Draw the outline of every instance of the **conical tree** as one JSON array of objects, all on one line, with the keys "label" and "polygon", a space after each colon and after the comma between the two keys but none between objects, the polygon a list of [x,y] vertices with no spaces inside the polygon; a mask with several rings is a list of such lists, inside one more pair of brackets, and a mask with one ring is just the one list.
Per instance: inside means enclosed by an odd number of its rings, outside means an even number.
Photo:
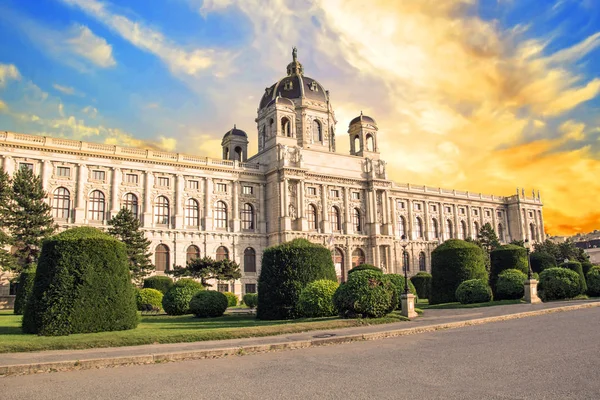
[{"label": "conical tree", "polygon": [[487,252],[489,254],[494,250],[501,246],[497,235],[490,223],[485,223],[480,229],[477,235],[477,240],[480,244]]},{"label": "conical tree", "polygon": [[9,175],[3,171],[0,170],[0,270],[13,270],[16,266],[14,258],[10,252],[6,250],[6,247],[11,244],[12,240],[9,234],[9,215],[11,198],[12,186],[11,180]]},{"label": "conical tree", "polygon": [[123,208],[116,215],[107,222],[110,226],[108,233],[124,243],[126,246],[131,275],[133,280],[139,283],[144,277],[151,273],[154,267],[151,261],[151,254],[149,250],[151,241],[146,238],[143,231],[140,230],[140,222],[129,209]]}]

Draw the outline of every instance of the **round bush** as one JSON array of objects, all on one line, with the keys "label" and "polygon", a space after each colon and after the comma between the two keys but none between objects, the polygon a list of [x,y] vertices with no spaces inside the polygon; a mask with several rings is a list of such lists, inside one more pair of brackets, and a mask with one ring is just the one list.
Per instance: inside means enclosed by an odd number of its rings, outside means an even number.
[{"label": "round bush", "polygon": [[174,283],[174,284],[164,296],[162,301],[162,305],[165,312],[170,315],[182,315],[191,313],[189,306],[192,298],[196,293],[204,289],[202,284],[192,279],[183,278]]},{"label": "round bush", "polygon": [[[398,298],[398,302],[397,309],[401,309],[401,296],[404,292],[405,288],[405,280],[403,275],[397,274],[385,274],[390,280],[394,286],[396,290],[396,297]],[[416,296],[415,301],[418,301],[417,291],[410,279],[408,280],[409,292]]]},{"label": "round bush", "polygon": [[432,275],[428,273],[424,272],[420,272],[410,278],[410,279],[416,290],[417,296],[422,299],[428,299],[431,288]]},{"label": "round bush", "polygon": [[557,266],[556,260],[554,256],[548,253],[544,252],[534,252],[530,254],[531,267],[533,272],[540,273],[545,269],[552,268]]},{"label": "round bush", "polygon": [[257,307],[258,301],[258,294],[256,293],[248,293],[243,296],[243,303],[247,306],[252,309]]},{"label": "round bush", "polygon": [[370,317],[375,318],[382,317],[392,311],[397,307],[398,301],[397,290],[389,277],[380,272],[369,270],[358,271],[349,276],[347,282],[339,286],[333,297],[334,306],[338,309],[339,315],[346,318],[361,317]]},{"label": "round bush", "polygon": [[371,270],[381,272],[383,272],[382,269],[370,264],[361,264],[352,268],[348,271],[348,275],[349,275],[354,272],[364,270]]},{"label": "round bush", "polygon": [[36,273],[36,268],[33,266],[22,271],[18,278],[18,282],[16,286],[16,293],[14,305],[14,314],[18,315],[22,315],[26,306],[28,299],[33,291],[33,287]]},{"label": "round bush", "polygon": [[555,267],[544,270],[540,273],[539,290],[539,297],[544,301],[572,298],[580,294],[580,288],[579,275],[574,271],[564,268]]},{"label": "round bush", "polygon": [[600,296],[600,267],[594,265],[588,272],[586,276],[587,280],[588,291],[587,293],[589,296],[596,297]]},{"label": "round bush", "polygon": [[37,268],[33,291],[29,299],[23,319],[23,332],[44,335],[65,335],[81,333],[123,330],[135,328],[139,321],[133,287],[131,283],[126,247],[114,238],[97,229],[89,227],[80,227],[67,230],[46,240],[43,245]]},{"label": "round bush", "polygon": [[217,291],[209,290],[203,290],[194,294],[189,304],[189,308],[191,313],[200,318],[215,317],[219,317],[223,315],[228,306],[228,299],[225,294]]},{"label": "round bush", "polygon": [[485,261],[488,257],[478,245],[464,241],[455,239],[450,239],[437,247],[432,253],[432,270],[431,291],[429,297],[430,304],[438,304],[456,301],[456,290],[460,284],[464,281],[472,279],[479,279],[487,281],[488,275],[485,266]]},{"label": "round bush", "polygon": [[496,285],[496,291],[495,300],[506,300],[521,299],[524,295],[524,284],[528,277],[521,270],[513,269],[503,270],[498,277]]},{"label": "round bush", "polygon": [[576,261],[568,261],[570,262],[562,263],[560,267],[569,269],[575,272],[579,275],[580,294],[585,294],[587,291],[587,285],[584,273],[583,272],[582,264]]},{"label": "round bush", "polygon": [[228,307],[234,307],[238,305],[238,296],[231,292],[223,292],[223,294],[227,297],[228,303]]},{"label": "round bush", "polygon": [[265,249],[263,253],[261,269],[258,285],[258,297],[257,318],[265,320],[290,319],[301,317],[297,307],[298,300],[301,292],[307,284],[316,280],[325,279],[337,282],[337,278],[330,250],[320,245],[314,244],[304,239],[295,239],[293,241]]},{"label": "round bush", "polygon": [[150,288],[158,290],[164,294],[166,294],[168,290],[172,287],[174,283],[172,278],[165,276],[154,276],[144,279],[143,288]]},{"label": "round bush", "polygon": [[581,262],[583,273],[585,277],[586,275],[586,278],[589,271],[594,265],[589,261],[583,261],[585,262]]},{"label": "round bush", "polygon": [[478,279],[471,279],[461,283],[457,289],[455,295],[458,300],[461,304],[469,304],[489,302],[492,298],[492,293],[491,289],[485,281]]},{"label": "round bush", "polygon": [[137,309],[140,311],[147,311],[144,306],[147,305],[160,309],[162,308],[163,293],[155,289],[150,288],[138,289],[136,293],[136,297]]},{"label": "round bush", "polygon": [[339,285],[338,283],[330,280],[318,280],[308,284],[302,291],[299,298],[298,309],[303,316],[312,318],[333,316],[336,315],[337,311],[334,306],[332,298]]},{"label": "round bush", "polygon": [[489,283],[496,298],[496,282],[500,273],[505,270],[512,269],[516,269],[528,275],[528,269],[527,250],[521,246],[510,244],[503,245],[492,251],[490,255],[491,259],[491,265]]}]

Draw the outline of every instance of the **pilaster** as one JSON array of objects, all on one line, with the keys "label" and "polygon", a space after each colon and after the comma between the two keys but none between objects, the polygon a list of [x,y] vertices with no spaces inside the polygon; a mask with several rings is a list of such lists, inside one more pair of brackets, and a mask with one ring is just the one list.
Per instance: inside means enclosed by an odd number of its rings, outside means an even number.
[{"label": "pilaster", "polygon": [[143,215],[142,222],[144,227],[149,228],[153,226],[154,222],[152,210],[152,190],[154,183],[154,174],[150,171],[146,171],[144,179],[144,195],[143,204],[144,204],[143,211]]},{"label": "pilaster", "polygon": [[175,208],[174,212],[175,218],[175,229],[182,229],[184,225],[184,206],[183,201],[184,189],[185,181],[183,175],[179,174],[176,176],[175,193]]},{"label": "pilaster", "polygon": [[87,166],[83,164],[78,164],[77,175],[77,186],[75,214],[74,222],[80,224],[85,223],[85,184],[87,180]]},{"label": "pilaster", "polygon": [[204,210],[205,208],[204,217],[204,226],[206,231],[211,231],[214,229],[213,224],[213,205],[211,202],[211,198],[213,190],[213,182],[211,177],[205,177],[203,182],[204,188]]},{"label": "pilaster", "polygon": [[120,184],[120,178],[121,172],[120,168],[114,167],[111,170],[111,203],[110,216],[113,217],[119,212],[120,208],[119,188]]}]

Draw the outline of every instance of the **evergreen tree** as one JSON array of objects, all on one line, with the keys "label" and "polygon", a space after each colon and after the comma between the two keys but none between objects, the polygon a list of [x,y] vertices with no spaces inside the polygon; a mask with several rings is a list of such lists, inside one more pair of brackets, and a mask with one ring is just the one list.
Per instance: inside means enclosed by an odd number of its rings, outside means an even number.
[{"label": "evergreen tree", "polygon": [[9,225],[8,220],[9,216],[12,187],[10,176],[0,169],[0,270],[13,270],[15,267],[15,260],[12,254],[5,248],[13,243],[9,234]]},{"label": "evergreen tree", "polygon": [[131,275],[134,281],[139,282],[153,270],[154,266],[151,261],[151,254],[149,251],[151,241],[146,238],[143,231],[140,230],[140,222],[129,209],[122,208],[117,215],[112,218],[108,221],[110,228],[108,228],[108,233],[124,243],[126,245]]},{"label": "evergreen tree", "polygon": [[562,243],[557,244],[548,239],[542,243],[538,243],[534,244],[534,248],[535,252],[544,252],[552,255],[555,259],[558,265],[562,264],[565,259],[573,261],[584,262],[589,261],[589,256],[583,249],[576,246],[573,241],[569,239]]},{"label": "evergreen tree", "polygon": [[500,246],[500,243],[496,233],[490,223],[485,223],[480,229],[477,235],[477,240],[480,244],[486,251],[489,254],[494,250]]},{"label": "evergreen tree", "polygon": [[186,268],[175,266],[173,270],[166,272],[177,277],[191,277],[200,280],[203,286],[208,287],[212,286],[206,281],[213,279],[224,281],[229,281],[241,278],[240,266],[234,261],[228,259],[217,261],[209,257],[204,257],[202,258],[195,258],[187,262]]}]

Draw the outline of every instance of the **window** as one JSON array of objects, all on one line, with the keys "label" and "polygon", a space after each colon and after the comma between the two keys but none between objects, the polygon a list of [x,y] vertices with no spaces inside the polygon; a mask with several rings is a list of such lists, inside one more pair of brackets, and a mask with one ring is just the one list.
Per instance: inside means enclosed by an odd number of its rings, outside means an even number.
[{"label": "window", "polygon": [[451,213],[452,210],[450,206],[446,206],[445,209],[446,213]]},{"label": "window", "polygon": [[199,181],[195,180],[189,180],[187,181],[188,185],[188,189],[194,190],[198,190],[199,188]]},{"label": "window", "polygon": [[359,209],[355,208],[353,209],[352,218],[354,232],[360,232],[362,231],[361,214]]},{"label": "window", "polygon": [[331,207],[329,215],[330,219],[331,229],[333,232],[337,232],[341,230],[341,223],[340,212],[338,208],[334,206],[335,207]]},{"label": "window", "polygon": [[220,201],[219,200],[216,204],[215,211],[215,217],[216,227],[219,228],[227,228],[227,206],[224,202]]},{"label": "window", "polygon": [[242,189],[242,193],[246,195],[252,195],[253,193],[253,187],[251,186],[243,186]]},{"label": "window", "polygon": [[244,250],[244,272],[256,273],[256,253],[254,249],[250,247],[249,247]]},{"label": "window", "polygon": [[500,243],[505,241],[504,235],[504,231],[503,226],[502,224],[498,224],[498,235]]},{"label": "window", "polygon": [[60,187],[55,189],[53,193],[52,212],[52,216],[56,219],[68,219],[70,214],[70,193],[65,187]]},{"label": "window", "polygon": [[252,205],[247,203],[246,202],[243,206],[241,214],[242,229],[248,230],[252,230],[255,229],[254,216],[254,210]]},{"label": "window", "polygon": [[156,200],[154,210],[155,219],[155,223],[163,225],[169,224],[170,215],[169,200],[163,196],[159,196]]},{"label": "window", "polygon": [[419,217],[417,217],[415,221],[415,227],[416,237],[419,238],[424,238],[423,225],[421,218]]},{"label": "window", "polygon": [[479,214],[479,210],[477,209],[473,209],[473,214],[474,216],[478,216]]},{"label": "window", "polygon": [[19,163],[19,169],[27,169],[31,171],[35,170],[34,169],[34,165],[31,163]]},{"label": "window", "polygon": [[406,235],[406,221],[404,217],[399,215],[397,225],[398,236],[400,236],[401,237]]},{"label": "window", "polygon": [[352,192],[352,199],[355,200],[360,200],[361,196],[360,198],[360,192]]},{"label": "window", "polygon": [[367,134],[366,137],[366,147],[367,151],[374,151],[374,140],[372,135],[371,134]]},{"label": "window", "polygon": [[311,204],[309,204],[307,209],[307,213],[308,229],[311,230],[317,230],[317,210],[315,206]]},{"label": "window", "polygon": [[191,245],[187,248],[186,255],[186,262],[188,263],[195,259],[200,258],[200,249],[195,245]]},{"label": "window", "polygon": [[219,192],[226,193],[227,191],[227,184],[223,183],[216,183],[216,191]]},{"label": "window", "polygon": [[256,284],[245,284],[245,293],[256,293]]},{"label": "window", "polygon": [[131,174],[129,173],[125,175],[125,182],[131,184],[138,184],[139,178],[140,177],[136,174]]},{"label": "window", "polygon": [[485,216],[488,217],[492,216],[491,215],[490,211],[488,210],[485,211]]},{"label": "window", "polygon": [[447,230],[448,238],[453,238],[453,225],[451,220],[449,218],[446,222],[446,226]]},{"label": "window", "polygon": [[103,221],[105,212],[105,197],[103,193],[98,190],[94,190],[90,195],[88,206],[88,220],[97,221]]},{"label": "window", "polygon": [[200,225],[199,210],[199,203],[194,199],[188,199],[185,204],[185,225],[189,227],[197,227]]},{"label": "window", "polygon": [[529,211],[528,216],[529,214],[529,218],[533,218],[533,212],[531,211]]},{"label": "window", "polygon": [[334,250],[333,261],[336,274],[338,280],[338,284],[345,280],[345,275],[344,258],[344,254],[342,250],[336,247]]},{"label": "window", "polygon": [[223,246],[219,246],[216,252],[216,259],[217,261],[228,260],[229,258],[229,253],[227,248]]},{"label": "window", "polygon": [[155,250],[155,265],[156,271],[160,272],[164,272],[168,269],[170,256],[169,252],[169,248],[163,244],[159,244]]},{"label": "window", "polygon": [[322,127],[319,121],[317,120],[313,120],[312,129],[313,127],[313,142],[321,142],[322,140]]},{"label": "window", "polygon": [[157,180],[157,186],[164,187],[169,187],[170,181],[168,177],[158,177]]},{"label": "window", "polygon": [[461,215],[465,215],[465,208],[460,207],[462,208],[460,208],[460,213]]},{"label": "window", "polygon": [[474,234],[475,238],[478,234],[480,229],[479,228],[479,223],[475,221],[474,220],[473,226]]},{"label": "window", "polygon": [[437,205],[431,205],[431,211],[433,212],[437,212]]},{"label": "window", "polygon": [[309,195],[316,196],[317,192],[316,193],[316,188],[314,187],[307,187],[307,192]]},{"label": "window", "polygon": [[460,235],[461,237],[459,238],[465,240],[468,236],[467,227],[467,225],[465,221],[461,221],[460,225],[461,229]]},{"label": "window", "polygon": [[433,218],[432,221],[432,226],[433,238],[439,238],[439,230],[438,223],[437,219]]},{"label": "window", "polygon": [[352,256],[352,266],[355,267],[357,266],[365,263],[365,255],[362,249],[358,248],[353,251]]},{"label": "window", "polygon": [[99,170],[93,170],[92,173],[92,179],[94,180],[101,181],[105,181],[105,171]]},{"label": "window", "polygon": [[330,197],[337,198],[339,197],[339,190],[337,189],[331,189],[330,192]]},{"label": "window", "polygon": [[497,212],[497,217],[500,218],[502,218],[502,212],[500,211]]},{"label": "window", "polygon": [[420,252],[419,255],[419,271],[426,271],[426,257],[424,252]]},{"label": "window", "polygon": [[62,177],[70,177],[70,173],[71,169],[69,167],[65,167],[59,166],[56,169],[56,175]]},{"label": "window", "polygon": [[421,211],[421,207],[422,207],[421,203],[414,203],[413,207],[415,211]]},{"label": "window", "polygon": [[289,137],[291,137],[291,124],[288,118],[287,117],[283,117],[281,121],[282,136]]},{"label": "window", "polygon": [[133,214],[135,218],[138,218],[138,200],[137,196],[131,193],[127,193],[124,197],[123,208],[128,209]]},{"label": "window", "polygon": [[222,293],[230,291],[229,290],[229,284],[223,283],[218,283],[217,286],[217,291]]},{"label": "window", "polygon": [[405,207],[405,202],[403,201],[397,201],[397,208],[400,209],[404,209]]},{"label": "window", "polygon": [[532,222],[530,225],[530,241],[537,241],[537,230],[534,224]]}]

